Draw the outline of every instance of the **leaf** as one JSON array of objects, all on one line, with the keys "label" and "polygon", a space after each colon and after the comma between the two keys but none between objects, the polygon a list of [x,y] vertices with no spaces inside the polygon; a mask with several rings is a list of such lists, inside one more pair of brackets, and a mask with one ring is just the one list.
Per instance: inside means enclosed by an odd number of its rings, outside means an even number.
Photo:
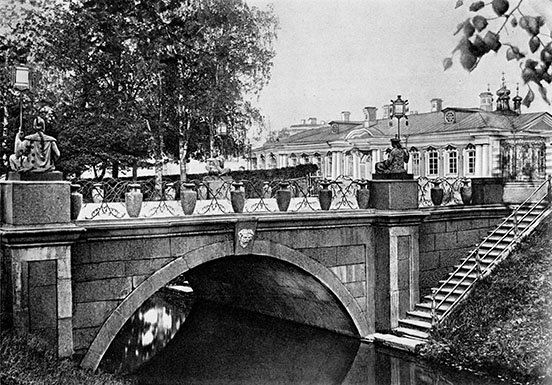
[{"label": "leaf", "polygon": [[528,108],[529,108],[535,97],[533,92],[530,88],[528,91],[522,102],[522,104]]},{"label": "leaf", "polygon": [[534,53],[539,49],[540,45],[540,40],[538,36],[532,36],[529,41],[529,46],[531,53]]},{"label": "leaf", "polygon": [[477,31],[480,32],[487,27],[488,23],[487,19],[484,17],[480,15],[475,15],[477,16],[473,17],[472,22]]},{"label": "leaf", "polygon": [[495,13],[499,16],[503,16],[507,11],[509,7],[509,3],[508,0],[493,0],[492,3],[492,7]]},{"label": "leaf", "polygon": [[483,39],[487,46],[491,49],[496,52],[500,49],[501,45],[501,44],[499,40],[499,35],[494,33],[490,31],[488,31]]},{"label": "leaf", "polygon": [[547,92],[546,88],[539,83],[538,82],[539,91],[542,99],[549,105],[552,105],[547,97]]},{"label": "leaf", "polygon": [[477,65],[477,57],[470,52],[471,51],[467,49],[463,51],[462,50],[460,61],[462,65],[466,70],[471,72]]},{"label": "leaf", "polygon": [[455,5],[455,9],[459,8],[459,7],[463,6],[463,0],[457,0],[456,4]]},{"label": "leaf", "polygon": [[472,3],[469,8],[470,11],[475,12],[479,11],[481,9],[485,6],[485,3],[482,1],[479,1]]},{"label": "leaf", "polygon": [[446,57],[448,58],[443,59],[443,65],[444,71],[445,71],[450,68],[453,64],[452,58],[450,57]]},{"label": "leaf", "polygon": [[525,55],[519,51],[521,50],[515,46],[510,46],[507,51],[506,53],[506,57],[508,61],[512,60],[514,59],[519,60],[525,57]]},{"label": "leaf", "polygon": [[470,37],[474,34],[475,30],[475,27],[470,23],[472,22],[468,21],[464,24],[464,28],[463,31],[465,35],[465,36]]}]

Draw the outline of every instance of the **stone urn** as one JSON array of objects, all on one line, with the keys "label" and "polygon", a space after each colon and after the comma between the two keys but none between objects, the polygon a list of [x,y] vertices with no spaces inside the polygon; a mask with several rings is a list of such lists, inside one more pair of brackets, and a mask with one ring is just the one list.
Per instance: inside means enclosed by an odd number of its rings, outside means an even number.
[{"label": "stone urn", "polygon": [[444,191],[442,187],[439,186],[441,182],[437,181],[432,181],[433,185],[433,186],[430,190],[430,195],[432,203],[437,206],[441,205],[443,201],[444,195]]},{"label": "stone urn", "polygon": [[190,215],[194,212],[197,201],[197,193],[194,189],[196,185],[193,183],[183,183],[181,192],[180,197],[181,202],[181,206],[185,215]]},{"label": "stone urn", "polygon": [[101,183],[95,183],[92,190],[91,195],[92,193],[92,199],[94,203],[102,203],[104,198],[104,190]]},{"label": "stone urn", "polygon": [[71,220],[75,220],[78,219],[79,214],[82,208],[83,202],[83,197],[81,193],[79,191],[81,186],[77,184],[73,184],[71,185],[70,208],[70,216]]},{"label": "stone urn", "polygon": [[322,210],[329,210],[330,207],[332,202],[332,191],[329,187],[331,183],[331,182],[330,182],[326,180],[320,182],[320,186],[321,186],[318,197],[319,199],[320,206]]},{"label": "stone urn", "polygon": [[245,203],[245,192],[243,189],[243,183],[239,182],[234,182],[232,184],[234,188],[235,189],[230,192],[231,196],[231,204],[234,212],[237,213],[242,213],[244,209]]},{"label": "stone urn", "polygon": [[462,201],[464,205],[468,205],[471,203],[472,195],[472,189],[469,185],[469,181],[463,181],[463,185],[460,189],[460,194]]},{"label": "stone urn", "polygon": [[131,217],[138,217],[140,213],[142,207],[143,199],[143,195],[140,190],[140,184],[134,183],[129,185],[129,191],[125,195],[125,203],[127,214]]},{"label": "stone urn", "polygon": [[357,202],[359,209],[366,209],[369,207],[370,191],[367,187],[368,183],[368,182],[364,180],[360,180],[357,182],[359,187],[356,193]]},{"label": "stone urn", "polygon": [[289,187],[289,182],[284,181],[279,183],[280,188],[279,189],[276,193],[276,200],[278,207],[280,211],[287,211],[291,200],[291,191]]}]

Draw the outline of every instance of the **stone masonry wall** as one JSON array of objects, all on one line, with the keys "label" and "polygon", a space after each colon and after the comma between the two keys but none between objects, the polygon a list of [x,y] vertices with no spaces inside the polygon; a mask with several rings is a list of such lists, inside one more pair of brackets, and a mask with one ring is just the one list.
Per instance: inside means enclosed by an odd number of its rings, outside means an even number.
[{"label": "stone masonry wall", "polygon": [[439,281],[447,278],[449,273],[453,271],[455,265],[459,264],[461,259],[467,256],[500,221],[504,217],[508,215],[508,211],[503,205],[495,206],[477,207],[463,206],[456,208],[440,208],[432,210],[420,227],[420,282],[420,297],[431,294],[431,288],[439,285]]}]

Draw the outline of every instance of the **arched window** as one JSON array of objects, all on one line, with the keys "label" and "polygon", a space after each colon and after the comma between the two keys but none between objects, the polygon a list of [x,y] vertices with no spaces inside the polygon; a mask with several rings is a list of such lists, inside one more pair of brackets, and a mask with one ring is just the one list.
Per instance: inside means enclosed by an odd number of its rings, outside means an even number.
[{"label": "arched window", "polygon": [[289,165],[290,167],[294,167],[297,166],[297,161],[298,163],[297,156],[293,153],[291,153],[289,159]]},{"label": "arched window", "polygon": [[411,157],[412,173],[416,176],[420,176],[421,170],[420,162],[421,160],[421,155],[419,151],[416,147],[411,147],[410,151],[411,155]]},{"label": "arched window", "polygon": [[465,171],[466,175],[474,175],[476,170],[476,153],[475,146],[471,143],[466,146],[465,153]]},{"label": "arched window", "polygon": [[433,147],[428,147],[427,150],[427,167],[428,173],[427,171],[428,176],[438,176],[439,172],[439,154],[437,150]]},{"label": "arched window", "polygon": [[452,145],[448,145],[445,149],[445,171],[447,175],[458,175],[458,153],[457,149],[453,146]]},{"label": "arched window", "polygon": [[360,172],[359,177],[362,179],[368,179],[370,175],[370,162],[371,156],[368,154],[361,153],[360,162]]}]

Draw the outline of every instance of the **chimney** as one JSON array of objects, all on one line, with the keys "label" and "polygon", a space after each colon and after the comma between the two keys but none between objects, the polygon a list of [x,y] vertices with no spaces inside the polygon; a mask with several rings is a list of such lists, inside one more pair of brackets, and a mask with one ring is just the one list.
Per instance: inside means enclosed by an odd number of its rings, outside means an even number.
[{"label": "chimney", "polygon": [[366,107],[362,110],[365,116],[364,125],[365,127],[369,127],[370,124],[376,122],[376,116],[377,108],[375,107]]},{"label": "chimney", "polygon": [[342,114],[342,121],[345,122],[349,122],[350,118],[350,112],[348,111],[344,111],[340,114]]},{"label": "chimney", "polygon": [[301,125],[306,125],[306,119],[301,119]]},{"label": "chimney", "polygon": [[431,112],[438,112],[442,111],[442,104],[443,100],[439,98],[434,98],[430,100],[431,104]]},{"label": "chimney", "polygon": [[317,118],[313,117],[310,117],[308,120],[308,124],[311,125],[316,125],[317,123]]},{"label": "chimney", "polygon": [[390,105],[384,105],[383,108],[383,119],[389,119],[390,117]]}]

